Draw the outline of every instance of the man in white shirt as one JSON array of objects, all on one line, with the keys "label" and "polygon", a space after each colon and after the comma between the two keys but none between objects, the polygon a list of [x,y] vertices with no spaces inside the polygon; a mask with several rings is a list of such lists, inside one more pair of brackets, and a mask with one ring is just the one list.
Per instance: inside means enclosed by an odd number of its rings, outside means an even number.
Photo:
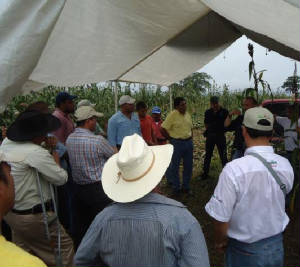
[{"label": "man in white shirt", "polygon": [[[275,154],[269,142],[272,132],[274,120],[272,113],[262,107],[258,107],[247,110],[244,117],[242,130],[247,148],[244,157],[234,160],[227,164],[220,175],[218,184],[215,189],[213,196],[207,204],[205,208],[208,214],[214,218],[215,225],[216,249],[222,251],[226,250],[226,266],[283,266],[283,252],[282,233],[289,222],[289,218],[285,212],[285,194],[291,190],[293,183],[294,176],[292,167],[287,159]],[[266,167],[262,161],[256,156],[261,157],[265,159],[275,172],[275,176],[270,173],[270,166]],[[280,179],[277,181],[274,177],[276,176]],[[280,183],[285,185],[279,186]]]},{"label": "man in white shirt", "polygon": [[287,154],[287,157],[290,161],[293,150],[297,148],[297,133],[296,129],[298,123],[298,128],[299,126],[300,120],[299,118],[297,122],[292,122],[293,113],[296,108],[300,109],[299,108],[299,106],[296,106],[290,105],[287,110],[287,117],[283,117],[277,116],[275,117],[277,122],[284,128],[284,140],[285,150]]},{"label": "man in white shirt", "polygon": [[[61,255],[62,261],[61,265],[66,266],[72,266],[73,256],[73,242],[59,222],[55,218],[51,201],[52,198],[51,193],[50,184],[58,185],[62,185],[66,183],[68,178],[66,171],[59,166],[59,157],[57,152],[53,150],[52,155],[46,149],[41,146],[42,142],[47,142],[47,134],[59,128],[61,124],[57,118],[50,114],[41,113],[36,111],[28,111],[20,114],[13,124],[7,129],[7,137],[3,142],[1,146],[2,151],[18,154],[23,159],[16,163],[10,163],[11,167],[11,175],[13,176],[15,189],[15,203],[11,212],[4,218],[11,228],[13,233],[13,241],[18,245],[27,251],[39,257],[49,266],[57,265],[54,250],[58,248],[59,237],[61,244]],[[44,217],[47,216],[49,234],[50,238],[47,238]],[[58,225],[60,229],[60,238],[58,235]],[[44,203],[45,213],[43,211],[43,207],[42,203]]]}]

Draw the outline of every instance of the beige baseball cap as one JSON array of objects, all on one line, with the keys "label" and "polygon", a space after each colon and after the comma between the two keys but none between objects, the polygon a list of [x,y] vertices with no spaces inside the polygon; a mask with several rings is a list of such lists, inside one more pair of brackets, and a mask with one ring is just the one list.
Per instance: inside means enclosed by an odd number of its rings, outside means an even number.
[{"label": "beige baseball cap", "polygon": [[82,106],[90,106],[94,108],[96,105],[97,104],[91,103],[88,99],[84,99],[80,101],[79,101],[77,105],[77,109],[78,108]]},{"label": "beige baseball cap", "polygon": [[246,111],[244,116],[243,125],[247,127],[255,130],[264,131],[271,131],[273,130],[274,118],[273,114],[267,109],[266,108],[258,107],[253,107],[255,108],[251,108]]},{"label": "beige baseball cap", "polygon": [[103,113],[96,112],[94,108],[90,106],[80,106],[75,112],[76,121],[81,121],[86,120],[94,116],[97,117],[102,117],[104,116]]},{"label": "beige baseball cap", "polygon": [[125,95],[121,96],[119,100],[119,104],[120,106],[124,104],[133,104],[135,103],[135,99],[128,95]]}]

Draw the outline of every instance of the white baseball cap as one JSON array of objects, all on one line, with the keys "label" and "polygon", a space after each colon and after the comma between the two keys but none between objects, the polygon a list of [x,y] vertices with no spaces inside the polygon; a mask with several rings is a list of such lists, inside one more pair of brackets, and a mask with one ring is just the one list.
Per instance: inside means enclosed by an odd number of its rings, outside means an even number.
[{"label": "white baseball cap", "polygon": [[243,125],[247,127],[248,128],[261,131],[271,131],[273,130],[274,118],[273,114],[267,109],[266,108],[258,107],[253,107],[255,108],[251,108],[246,111],[244,116]]},{"label": "white baseball cap", "polygon": [[82,106],[90,106],[94,108],[96,105],[96,104],[91,103],[88,99],[84,99],[80,101],[79,101],[77,105],[77,109],[78,108]]},{"label": "white baseball cap", "polygon": [[119,100],[119,104],[120,106],[124,104],[133,104],[135,103],[135,99],[128,95],[125,95],[121,96]]},{"label": "white baseball cap", "polygon": [[154,146],[148,146],[142,137],[136,134],[124,138],[119,152],[108,159],[104,166],[101,179],[104,192],[105,192],[108,197],[117,202],[125,203],[134,201],[141,198],[152,191],[159,183],[171,161],[173,150],[173,146],[170,144]]},{"label": "white baseball cap", "polygon": [[103,113],[96,112],[94,108],[90,106],[82,106],[78,108],[77,109],[75,112],[76,121],[81,121],[86,120],[94,116],[97,117],[102,117],[104,116]]}]

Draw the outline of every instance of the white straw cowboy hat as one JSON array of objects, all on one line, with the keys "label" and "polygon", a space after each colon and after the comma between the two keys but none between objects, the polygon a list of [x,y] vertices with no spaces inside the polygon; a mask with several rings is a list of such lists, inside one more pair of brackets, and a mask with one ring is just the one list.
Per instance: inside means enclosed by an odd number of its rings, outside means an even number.
[{"label": "white straw cowboy hat", "polygon": [[135,134],[134,135],[125,137],[122,144],[120,151],[109,159],[104,166],[102,174],[102,183],[104,191],[108,197],[117,202],[125,203],[134,201],[141,198],[153,190],[158,185],[171,161],[173,150],[173,146],[169,144],[157,146],[148,146],[141,136]]}]

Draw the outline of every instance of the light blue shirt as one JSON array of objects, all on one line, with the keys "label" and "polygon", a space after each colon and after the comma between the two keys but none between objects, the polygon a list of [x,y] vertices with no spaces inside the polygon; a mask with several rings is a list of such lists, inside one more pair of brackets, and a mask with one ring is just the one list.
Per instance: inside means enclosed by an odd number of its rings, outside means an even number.
[{"label": "light blue shirt", "polygon": [[113,203],[97,215],[82,241],[75,256],[75,266],[100,266],[101,262],[100,259],[109,266],[139,267],[148,266],[164,266],[168,267],[177,266],[198,266],[205,267],[209,266],[209,259],[205,240],[200,226],[198,222],[183,204],[155,193],[151,193],[133,203]]},{"label": "light blue shirt", "polygon": [[141,135],[140,121],[139,120],[138,116],[134,113],[132,113],[131,119],[130,119],[124,115],[121,111],[119,111],[111,117],[108,122],[108,131],[107,131],[109,143],[113,146],[121,145],[124,137],[132,135],[136,133],[137,134]]}]

